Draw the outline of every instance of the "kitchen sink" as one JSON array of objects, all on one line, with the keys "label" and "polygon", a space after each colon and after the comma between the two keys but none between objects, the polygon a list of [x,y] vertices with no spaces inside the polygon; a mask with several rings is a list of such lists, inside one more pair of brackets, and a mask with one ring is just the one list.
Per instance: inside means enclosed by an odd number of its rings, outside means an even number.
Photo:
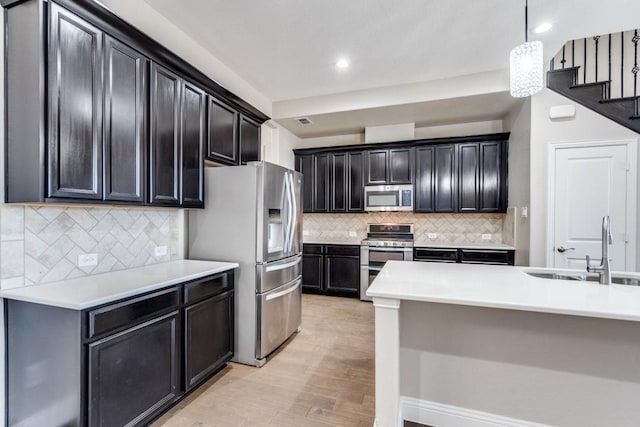
[{"label": "kitchen sink", "polygon": [[[581,281],[598,282],[599,278],[594,275],[547,272],[526,272],[528,275],[539,278],[557,280],[568,280]],[[612,283],[633,286],[640,286],[640,278],[634,278],[618,276],[612,276]]]}]

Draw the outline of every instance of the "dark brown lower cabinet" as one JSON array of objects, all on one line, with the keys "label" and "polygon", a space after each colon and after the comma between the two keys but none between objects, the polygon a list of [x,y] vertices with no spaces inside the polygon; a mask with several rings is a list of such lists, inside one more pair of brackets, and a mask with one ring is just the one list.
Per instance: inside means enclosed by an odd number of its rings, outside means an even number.
[{"label": "dark brown lower cabinet", "polygon": [[432,247],[414,247],[414,261],[438,262],[453,263],[478,264],[501,265],[514,265],[515,255],[515,251],[508,249],[470,249],[454,248]]},{"label": "dark brown lower cabinet", "polygon": [[303,292],[330,295],[354,297],[359,297],[360,263],[360,247],[353,245],[330,245],[304,244],[303,249],[303,259],[302,286]]},{"label": "dark brown lower cabinet", "polygon": [[89,426],[120,426],[140,424],[172,403],[179,394],[178,375],[178,325],[179,311],[174,311],[168,314],[95,342],[88,345],[89,383],[88,392]]},{"label": "dark brown lower cabinet", "polygon": [[185,334],[185,385],[187,392],[200,383],[230,359],[233,354],[234,338],[233,324],[234,308],[234,291],[228,291],[222,294],[209,298],[185,308],[185,322],[184,326]]},{"label": "dark brown lower cabinet", "polygon": [[76,310],[6,299],[4,301],[7,362],[7,425],[114,426],[144,426],[161,414],[230,360],[233,354],[234,316],[234,272],[229,271],[138,296],[83,310]]}]

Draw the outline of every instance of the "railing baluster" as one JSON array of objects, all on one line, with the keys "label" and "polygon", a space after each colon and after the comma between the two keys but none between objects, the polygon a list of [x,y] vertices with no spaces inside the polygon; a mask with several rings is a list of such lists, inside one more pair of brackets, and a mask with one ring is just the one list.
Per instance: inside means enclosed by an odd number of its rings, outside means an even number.
[{"label": "railing baluster", "polygon": [[586,84],[587,82],[586,76],[587,74],[587,38],[584,38],[584,54],[583,61],[584,65],[583,70],[583,83]]},{"label": "railing baluster", "polygon": [[572,40],[572,54],[571,52],[572,58],[572,67],[575,67],[575,40]]},{"label": "railing baluster", "polygon": [[638,34],[638,30],[636,29],[633,36],[632,41],[634,45],[634,67],[632,68],[633,78],[633,97],[637,96],[637,74],[640,69],[638,66],[638,44],[640,37]]},{"label": "railing baluster", "polygon": [[[612,36],[611,32],[608,36],[608,80],[611,82],[612,78],[612,61],[611,63],[612,55],[612,50],[611,52],[612,46]],[[611,83],[610,84],[608,88],[608,98],[611,98]]]},{"label": "railing baluster", "polygon": [[564,44],[562,50],[562,61],[561,59],[562,69],[566,68],[565,67],[566,60],[565,56],[565,52],[566,44]]},{"label": "railing baluster", "polygon": [[600,36],[595,36],[593,37],[595,44],[595,80],[593,81],[597,82],[598,80],[598,45]]},{"label": "railing baluster", "polygon": [[621,93],[620,98],[624,97],[624,32],[621,32],[621,72],[620,76],[621,78],[620,83]]}]

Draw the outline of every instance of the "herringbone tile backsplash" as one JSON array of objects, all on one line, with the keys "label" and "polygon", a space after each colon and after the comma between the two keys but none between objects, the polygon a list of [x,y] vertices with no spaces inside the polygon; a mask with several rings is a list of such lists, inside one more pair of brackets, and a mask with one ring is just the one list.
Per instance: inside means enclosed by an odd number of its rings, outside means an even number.
[{"label": "herringbone tile backsplash", "polygon": [[[303,228],[306,240],[333,241],[337,242],[359,240],[366,237],[366,228],[369,223],[413,223],[416,244],[426,243],[439,244],[503,243],[503,223],[507,215],[501,214],[420,214],[397,212],[381,212],[364,214],[305,214],[303,220]],[[490,234],[491,238],[487,240],[482,239],[482,234]],[[356,237],[349,236],[349,232],[356,232]]]},{"label": "herringbone tile backsplash", "polygon": [[[174,260],[181,258],[179,212],[175,210],[112,208],[28,206],[4,205],[0,209],[0,283],[3,289],[48,282],[96,274]],[[98,264],[90,267],[78,267],[78,254],[98,253]],[[167,246],[167,255],[155,257],[155,246]]]}]

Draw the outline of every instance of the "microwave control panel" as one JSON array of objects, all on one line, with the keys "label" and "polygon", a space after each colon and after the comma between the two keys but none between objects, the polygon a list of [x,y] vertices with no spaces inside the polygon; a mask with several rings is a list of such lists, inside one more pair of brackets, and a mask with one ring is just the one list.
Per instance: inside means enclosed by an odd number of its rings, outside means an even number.
[{"label": "microwave control panel", "polygon": [[412,205],[411,194],[411,190],[402,190],[401,193],[401,206],[410,206]]}]

